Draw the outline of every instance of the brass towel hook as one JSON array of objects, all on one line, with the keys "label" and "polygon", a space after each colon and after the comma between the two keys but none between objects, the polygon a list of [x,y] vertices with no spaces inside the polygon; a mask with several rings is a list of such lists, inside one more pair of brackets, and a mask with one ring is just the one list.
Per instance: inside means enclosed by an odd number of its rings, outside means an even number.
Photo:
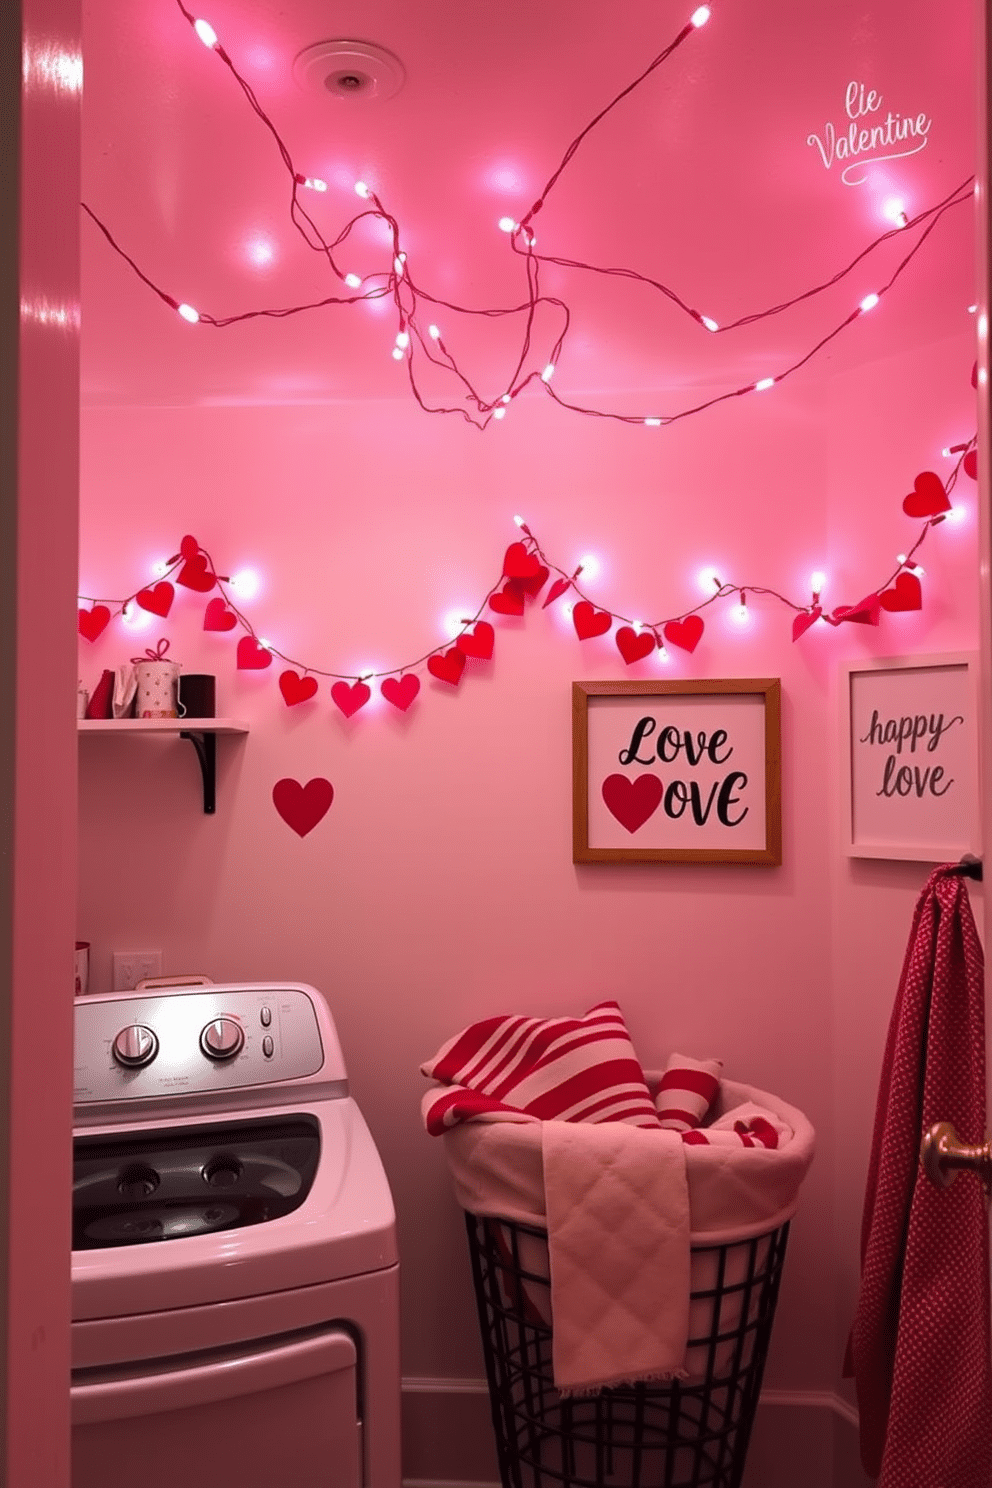
[{"label": "brass towel hook", "polygon": [[977,1172],[981,1178],[987,1197],[992,1191],[992,1140],[987,1139],[982,1145],[971,1146],[960,1142],[952,1122],[934,1123],[923,1136],[920,1152],[921,1164],[930,1182],[938,1188],[947,1188],[954,1182],[959,1171],[968,1170]]}]

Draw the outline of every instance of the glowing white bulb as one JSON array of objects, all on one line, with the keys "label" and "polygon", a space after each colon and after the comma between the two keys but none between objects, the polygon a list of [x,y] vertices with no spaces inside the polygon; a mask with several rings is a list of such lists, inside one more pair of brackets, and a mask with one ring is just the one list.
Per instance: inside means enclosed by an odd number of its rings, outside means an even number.
[{"label": "glowing white bulb", "polygon": [[394,269],[397,275],[403,276],[404,268],[405,259],[404,255],[397,255],[394,259]]},{"label": "glowing white bulb", "polygon": [[410,343],[410,337],[408,331],[400,331],[395,338],[395,343],[398,348],[404,349],[408,347]]},{"label": "glowing white bulb", "polygon": [[245,569],[231,576],[229,584],[241,599],[251,599],[258,593],[260,586],[260,580],[258,574],[253,570]]},{"label": "glowing white bulb", "polygon": [[177,307],[179,315],[191,324],[199,323],[200,318],[199,312],[190,305],[184,302]]},{"label": "glowing white bulb", "polygon": [[660,427],[662,422],[661,419],[649,417],[644,419],[645,426],[650,427]]},{"label": "glowing white bulb", "polygon": [[719,330],[719,324],[711,317],[704,315],[701,318],[702,323],[706,329],[711,332],[715,332]]},{"label": "glowing white bulb", "polygon": [[345,275],[344,283],[350,288],[359,288],[362,282],[361,277],[354,273],[349,273]]},{"label": "glowing white bulb", "polygon": [[546,383],[549,383],[554,373],[555,368],[553,363],[548,363],[545,367],[541,375],[541,379]]},{"label": "glowing white bulb", "polygon": [[163,577],[168,571],[168,566],[164,560],[157,560],[152,566],[152,574],[157,578]]},{"label": "glowing white bulb", "polygon": [[908,218],[903,201],[896,198],[890,198],[883,204],[882,214],[900,228],[908,225]]},{"label": "glowing white bulb", "polygon": [[306,178],[303,183],[305,187],[318,192],[326,192],[328,188],[327,183],[323,180],[319,178]]},{"label": "glowing white bulb", "polygon": [[257,639],[257,643],[260,648],[271,651],[273,648],[273,642],[267,638],[259,636]]},{"label": "glowing white bulb", "polygon": [[194,21],[194,29],[197,35],[203,44],[210,48],[215,48],[218,44],[218,38],[216,33],[210,24],[201,18]]},{"label": "glowing white bulb", "polygon": [[670,658],[668,651],[663,644],[658,646],[657,655],[657,659],[663,664],[669,664]]},{"label": "glowing white bulb", "polygon": [[907,560],[907,554],[896,554],[896,561],[901,565],[905,565]]},{"label": "glowing white bulb", "polygon": [[969,314],[975,314],[978,309],[978,304],[972,304],[967,307]]},{"label": "glowing white bulb", "polygon": [[709,20],[711,13],[710,9],[707,5],[702,5],[695,10],[690,18],[691,23],[694,27],[698,28],[702,26]]},{"label": "glowing white bulb", "polygon": [[153,617],[149,612],[145,611],[131,601],[123,607],[121,614],[121,620],[125,627],[132,630],[142,630],[152,623]]},{"label": "glowing white bulb", "polygon": [[501,404],[508,405],[511,401],[511,395],[507,393],[501,396]]},{"label": "glowing white bulb", "polygon": [[815,571],[811,576],[810,580],[811,590],[815,595],[819,595],[826,586],[827,582],[827,577],[823,572]]},{"label": "glowing white bulb", "polygon": [[740,603],[733,607],[731,613],[731,617],[735,623],[742,625],[747,624],[750,617],[746,603]]},{"label": "glowing white bulb", "polygon": [[965,521],[967,513],[965,507],[953,507],[943,514],[946,522],[953,524],[959,524]]},{"label": "glowing white bulb", "polygon": [[525,526],[525,522],[524,518],[520,515],[514,515],[513,520],[516,525],[521,528]]},{"label": "glowing white bulb", "polygon": [[696,579],[701,590],[707,594],[711,594],[714,589],[719,590],[722,586],[721,581],[715,569],[711,567],[706,567],[699,571]]},{"label": "glowing white bulb", "polygon": [[370,187],[363,181],[360,180],[355,183],[354,188],[356,194],[363,199],[368,199],[370,195]]},{"label": "glowing white bulb", "polygon": [[404,359],[404,352],[402,348],[398,346],[394,346],[392,350],[392,358],[399,361]]},{"label": "glowing white bulb", "polygon": [[594,554],[586,554],[579,560],[578,567],[587,579],[594,578],[598,576],[601,567],[600,560]]},{"label": "glowing white bulb", "polygon": [[439,328],[436,324],[431,324],[428,329],[431,338],[436,341],[440,339],[441,333]]},{"label": "glowing white bulb", "polygon": [[774,385],[775,381],[774,377],[767,377],[762,379],[761,379],[754,384],[754,390],[759,391],[766,390]]},{"label": "glowing white bulb", "polygon": [[505,416],[506,410],[505,406],[499,406],[493,410],[493,419],[502,420]]},{"label": "glowing white bulb", "polygon": [[512,217],[504,216],[499,219],[498,225],[500,230],[506,233],[512,233],[518,225]]},{"label": "glowing white bulb", "polygon": [[863,298],[859,306],[860,312],[866,312],[878,305],[880,297],[877,293],[872,292]]},{"label": "glowing white bulb", "polygon": [[644,622],[643,622],[638,619],[631,620],[631,626],[634,631],[639,634],[643,627]]}]

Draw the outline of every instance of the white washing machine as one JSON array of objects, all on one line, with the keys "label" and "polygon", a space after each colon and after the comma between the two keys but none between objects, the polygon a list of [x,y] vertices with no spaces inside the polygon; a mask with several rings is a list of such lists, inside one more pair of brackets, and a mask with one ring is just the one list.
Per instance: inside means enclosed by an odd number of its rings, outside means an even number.
[{"label": "white washing machine", "polygon": [[255,983],[89,996],[76,1002],[72,1299],[73,1488],[379,1488],[400,1488],[398,1261],[393,1204],[382,1164],[362,1114],[349,1096],[345,1066],[331,1015],[319,993],[304,984]]}]

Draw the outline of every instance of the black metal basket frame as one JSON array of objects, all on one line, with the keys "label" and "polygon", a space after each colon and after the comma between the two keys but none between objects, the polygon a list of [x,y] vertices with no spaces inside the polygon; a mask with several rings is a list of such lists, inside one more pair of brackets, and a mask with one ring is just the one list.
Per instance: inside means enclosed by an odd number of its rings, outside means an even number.
[{"label": "black metal basket frame", "polygon": [[[703,1269],[712,1273],[712,1285],[693,1286],[690,1295],[696,1325],[688,1341],[687,1358],[707,1361],[693,1379],[662,1384],[641,1382],[588,1396],[562,1397],[553,1381],[549,1279],[522,1261],[521,1242],[546,1242],[546,1231],[535,1226],[465,1213],[502,1488],[740,1488],[769,1343],[789,1229],[788,1223],[761,1235],[720,1244],[693,1246],[693,1258],[711,1257]],[[697,1325],[702,1311],[709,1321],[704,1330]]]}]

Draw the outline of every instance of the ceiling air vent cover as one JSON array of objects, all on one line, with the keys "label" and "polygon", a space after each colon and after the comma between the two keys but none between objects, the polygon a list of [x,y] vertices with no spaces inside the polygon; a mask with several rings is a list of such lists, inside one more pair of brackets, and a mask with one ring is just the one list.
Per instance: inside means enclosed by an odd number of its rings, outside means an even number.
[{"label": "ceiling air vent cover", "polygon": [[405,71],[399,59],[387,50],[367,42],[351,40],[331,40],[317,43],[303,50],[294,61],[293,70],[296,81],[306,91],[345,100],[381,100],[394,96],[405,82]]}]

